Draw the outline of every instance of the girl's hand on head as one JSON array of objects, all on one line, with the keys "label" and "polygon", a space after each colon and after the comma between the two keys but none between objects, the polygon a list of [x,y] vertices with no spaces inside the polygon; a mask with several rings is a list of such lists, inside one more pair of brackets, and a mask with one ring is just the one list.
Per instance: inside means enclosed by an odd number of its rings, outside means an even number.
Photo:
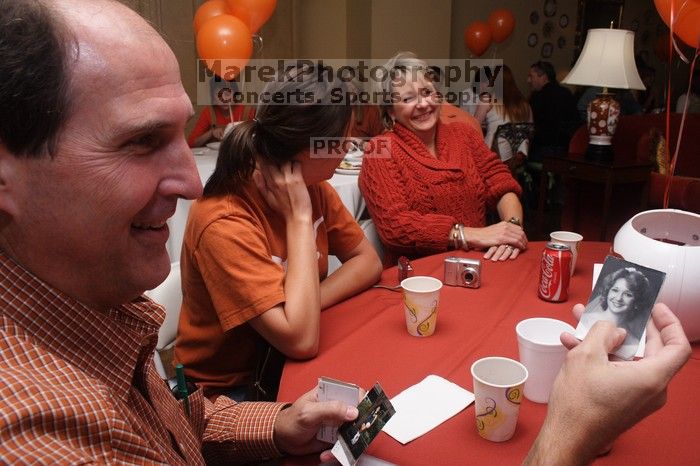
[{"label": "girl's hand on head", "polygon": [[302,176],[301,165],[298,161],[285,162],[281,167],[269,164],[259,163],[253,174],[253,179],[258,189],[270,208],[280,213],[288,222],[295,221],[311,221],[312,217],[311,203],[307,187]]}]

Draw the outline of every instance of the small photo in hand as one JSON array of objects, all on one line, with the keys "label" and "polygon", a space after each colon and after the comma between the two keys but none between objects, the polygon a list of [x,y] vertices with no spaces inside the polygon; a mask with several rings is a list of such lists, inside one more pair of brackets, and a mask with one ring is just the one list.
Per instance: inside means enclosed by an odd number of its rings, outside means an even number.
[{"label": "small photo in hand", "polygon": [[627,336],[624,342],[613,354],[624,359],[632,359],[638,348],[653,307],[666,275],[666,273],[636,264],[609,255],[606,259],[585,310],[576,329],[575,336],[580,339],[584,338],[596,321],[603,320],[611,322],[627,331]]},{"label": "small photo in hand", "polygon": [[[396,412],[379,384],[375,384],[373,388],[369,391],[357,407],[359,414],[356,420],[342,425],[338,428],[339,440],[345,453],[349,453],[347,460],[349,464],[354,464],[369,445],[383,428],[386,423]],[[342,459],[340,464],[347,464]]]}]

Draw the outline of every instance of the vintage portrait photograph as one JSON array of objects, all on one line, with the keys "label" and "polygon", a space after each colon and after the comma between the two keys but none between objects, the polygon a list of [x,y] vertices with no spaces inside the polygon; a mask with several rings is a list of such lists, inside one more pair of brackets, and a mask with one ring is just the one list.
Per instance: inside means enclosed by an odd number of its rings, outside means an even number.
[{"label": "vintage portrait photograph", "polygon": [[637,351],[653,306],[664,281],[666,273],[629,262],[610,255],[606,259],[575,333],[576,338],[583,339],[593,325],[600,320],[605,320],[611,322],[627,331],[627,338],[614,354],[624,359],[632,359]]}]

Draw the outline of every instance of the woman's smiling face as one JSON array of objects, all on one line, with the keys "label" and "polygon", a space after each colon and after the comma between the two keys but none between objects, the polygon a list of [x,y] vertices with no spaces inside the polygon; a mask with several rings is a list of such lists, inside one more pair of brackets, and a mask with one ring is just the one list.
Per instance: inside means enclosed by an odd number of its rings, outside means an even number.
[{"label": "woman's smiling face", "polygon": [[616,314],[620,314],[632,309],[635,297],[633,292],[630,288],[626,279],[622,278],[618,278],[610,289],[607,296],[607,306],[610,311]]},{"label": "woman's smiling face", "polygon": [[432,137],[439,119],[441,101],[433,83],[421,72],[414,73],[413,77],[411,72],[407,72],[394,82],[393,89],[398,99],[390,111],[390,115],[397,121],[421,137]]}]

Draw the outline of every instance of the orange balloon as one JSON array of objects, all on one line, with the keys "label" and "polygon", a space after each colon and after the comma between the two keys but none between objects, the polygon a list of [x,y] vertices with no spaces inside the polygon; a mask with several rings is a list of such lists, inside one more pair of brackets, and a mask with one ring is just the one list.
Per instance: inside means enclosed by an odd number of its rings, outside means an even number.
[{"label": "orange balloon", "polygon": [[513,14],[510,10],[503,8],[497,9],[492,12],[488,19],[488,24],[490,25],[492,32],[492,40],[497,43],[500,43],[504,41],[510,36],[514,29],[515,25],[515,18]]},{"label": "orange balloon", "polygon": [[487,50],[491,43],[492,39],[492,32],[489,25],[481,21],[474,21],[465,30],[464,34],[465,46],[477,57],[482,55]]},{"label": "orange balloon", "polygon": [[252,33],[256,33],[262,25],[266,23],[273,13],[276,7],[276,0],[226,0],[231,14],[241,19],[249,28]]},{"label": "orange balloon", "polygon": [[252,54],[253,48],[251,33],[247,26],[237,17],[230,15],[221,15],[211,19],[203,24],[197,35],[196,44],[198,54],[201,59],[205,60],[207,68],[219,76],[227,80],[231,80],[235,78],[248,62]]},{"label": "orange balloon", "polygon": [[225,14],[230,14],[228,6],[225,0],[208,0],[201,5],[197,10],[194,17],[193,26],[196,35],[203,24],[212,18]]},{"label": "orange balloon", "polygon": [[[674,34],[691,47],[696,48],[700,47],[700,0],[654,0],[657,10],[666,24],[671,28]],[[671,10],[672,6],[674,11],[674,25],[671,24]]]}]

